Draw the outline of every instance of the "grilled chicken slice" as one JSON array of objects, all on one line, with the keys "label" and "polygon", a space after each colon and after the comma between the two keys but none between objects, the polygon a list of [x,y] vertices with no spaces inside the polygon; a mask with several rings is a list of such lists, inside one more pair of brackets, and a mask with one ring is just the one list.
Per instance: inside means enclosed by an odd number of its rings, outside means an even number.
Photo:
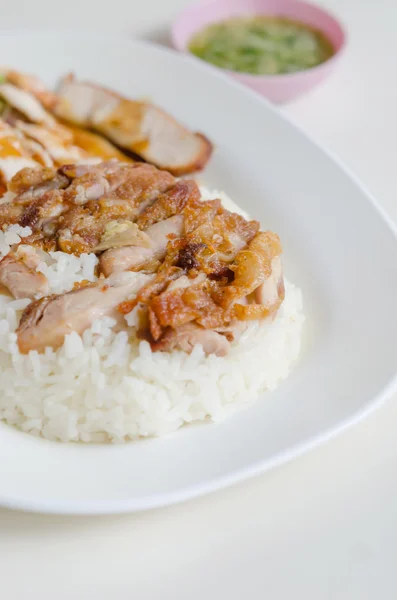
[{"label": "grilled chicken slice", "polygon": [[40,165],[34,159],[30,150],[27,146],[24,139],[6,123],[0,120],[0,196],[5,190],[6,185],[19,170],[28,167],[36,167]]},{"label": "grilled chicken slice", "polygon": [[165,253],[167,244],[171,236],[180,236],[183,232],[183,215],[176,215],[163,221],[157,223],[148,228],[145,232],[151,241],[151,247],[132,246],[108,250],[101,255],[100,260],[100,270],[106,277],[111,274],[134,269],[142,268],[151,261],[161,259]]},{"label": "grilled chicken slice", "polygon": [[218,300],[224,309],[229,308],[234,302],[251,294],[267,280],[272,275],[272,263],[273,259],[281,254],[282,250],[279,237],[271,231],[266,232],[259,232],[252,240],[247,247],[237,254],[234,262],[230,265],[230,269],[234,272],[234,282],[220,291]]},{"label": "grilled chicken slice", "polygon": [[107,89],[88,82],[80,82],[68,75],[60,83],[57,90],[59,99],[55,107],[55,114],[62,119],[73,124],[92,129],[104,135],[119,146],[140,156],[149,162],[176,175],[185,174],[203,169],[212,154],[212,144],[202,135],[190,131],[161,109],[149,103],[129,100]]},{"label": "grilled chicken slice", "polygon": [[29,226],[34,232],[37,240],[37,235],[41,236],[45,233],[54,233],[47,229],[50,221],[58,218],[67,207],[63,204],[61,189],[68,184],[67,178],[58,173],[54,173],[53,169],[36,169],[26,168],[20,170],[13,178],[9,185],[9,193],[13,196],[9,202],[0,203],[0,226],[6,226],[12,223],[17,223],[23,226]]},{"label": "grilled chicken slice", "polygon": [[276,314],[285,297],[285,290],[281,259],[277,255],[271,262],[271,273],[259,287],[253,292],[253,301],[243,306],[239,304],[235,304],[233,308],[233,312],[236,317],[241,320],[256,320],[263,319]]},{"label": "grilled chicken slice", "polygon": [[259,223],[256,221],[248,221],[237,214],[224,210],[219,214],[215,215],[212,219],[208,220],[207,219],[190,233],[189,238],[192,242],[199,243],[203,243],[207,246],[212,248],[215,254],[217,259],[227,263],[231,262],[236,256],[254,237],[259,229]]},{"label": "grilled chicken slice", "polygon": [[175,179],[171,174],[165,171],[160,171],[151,165],[139,163],[129,165],[125,165],[116,161],[110,161],[98,166],[97,170],[101,172],[103,169],[106,178],[109,184],[109,193],[106,194],[106,198],[110,200],[127,201],[136,208],[136,217],[151,203],[156,199],[159,194],[166,191],[175,184]]},{"label": "grilled chicken slice", "polygon": [[21,113],[31,122],[51,126],[56,122],[53,116],[45,110],[40,102],[36,99],[34,95],[10,83],[2,83],[0,86],[0,96],[7,104]]},{"label": "grilled chicken slice", "polygon": [[[163,328],[169,327],[176,328],[189,322],[194,321],[206,328],[210,328],[221,327],[224,322],[224,314],[221,308],[215,304],[209,292],[202,283],[196,283],[196,277],[188,287],[184,287],[184,281],[178,286],[167,290],[159,295],[153,298],[149,306],[149,311],[153,313],[159,325]],[[152,330],[152,334],[155,340],[158,336]]]},{"label": "grilled chicken slice", "polygon": [[126,220],[134,221],[140,213],[146,207],[161,193],[167,190],[174,182],[173,176],[150,165],[140,164],[124,165],[118,162],[111,161],[95,167],[79,166],[64,167],[60,171],[70,177],[76,176],[64,193],[64,200],[71,207],[69,211],[62,219],[57,240],[61,250],[68,252],[87,252],[94,251],[97,246],[99,251],[105,249],[100,244],[107,224],[112,221],[120,221],[124,224]]},{"label": "grilled chicken slice", "polygon": [[51,110],[56,101],[56,97],[54,93],[48,90],[48,88],[35,76],[10,69],[5,68],[0,70],[0,74],[3,76],[7,83],[9,83],[33,95],[43,106],[46,110]]},{"label": "grilled chicken slice", "polygon": [[33,268],[29,266],[22,260],[11,254],[9,254],[0,261],[0,283],[9,290],[13,297],[17,299],[22,298],[34,298],[38,295],[44,295],[48,294],[48,280],[43,274],[39,273]]},{"label": "grilled chicken slice", "polygon": [[[110,190],[109,183],[104,174],[100,169],[91,168],[81,175],[76,177],[70,183],[64,194],[64,201],[80,206],[80,205],[84,205],[91,201],[97,201],[102,197],[108,195]],[[61,171],[63,174],[67,173],[67,167]]]},{"label": "grilled chicken slice", "polygon": [[152,225],[181,212],[189,201],[195,201],[200,199],[201,194],[196,182],[192,180],[183,180],[178,182],[170,190],[158,196],[154,203],[148,206],[139,216],[137,220],[138,226],[145,230]]},{"label": "grilled chicken slice", "polygon": [[[29,225],[35,233],[35,242],[40,238],[65,252],[79,254],[83,252],[102,251],[106,249],[126,244],[128,240],[124,235],[121,243],[108,243],[103,245],[102,237],[106,232],[106,226],[116,221],[125,229],[126,221],[134,221],[144,209],[152,203],[158,195],[166,191],[176,183],[172,174],[157,169],[151,165],[139,163],[128,165],[112,160],[97,165],[77,164],[63,166],[57,170],[49,168],[22,168],[13,178],[8,187],[10,194],[7,203],[0,204],[0,226],[12,223],[18,223],[24,226]],[[145,238],[144,232],[140,231],[140,239]]]},{"label": "grilled chicken slice", "polygon": [[188,323],[175,329],[168,328],[160,340],[151,344],[152,350],[157,351],[163,351],[170,352],[176,349],[181,350],[189,354],[198,343],[203,347],[203,351],[207,354],[214,354],[221,357],[227,355],[231,345],[225,336],[213,330],[205,329],[193,323]]},{"label": "grilled chicken slice", "polygon": [[122,316],[117,310],[117,306],[136,292],[142,284],[141,278],[132,275],[128,277],[120,277],[107,280],[60,295],[52,295],[33,302],[26,308],[23,314],[17,331],[18,345],[21,352],[25,354],[32,350],[43,351],[49,346],[55,349],[63,343],[65,335],[75,331],[81,335],[97,319],[107,316],[118,319]]},{"label": "grilled chicken slice", "polygon": [[74,145],[77,146],[86,152],[89,156],[98,157],[104,160],[116,159],[122,162],[127,163],[134,162],[132,158],[123,153],[109,141],[100,135],[94,133],[72,125],[68,125],[67,128],[70,132],[72,136]]},{"label": "grilled chicken slice", "polygon": [[285,292],[282,265],[280,256],[275,256],[271,262],[271,273],[259,287],[255,290],[254,295],[256,304],[263,305],[270,307],[276,306],[280,299],[284,299]]},{"label": "grilled chicken slice", "polygon": [[61,125],[45,126],[17,121],[16,128],[24,134],[28,138],[33,140],[43,148],[51,157],[55,165],[62,165],[66,163],[70,163],[88,160],[90,155],[84,150],[74,144],[74,136],[70,131]]},{"label": "grilled chicken slice", "polygon": [[[85,161],[83,162],[94,161],[99,162],[100,159],[93,158],[84,150],[73,143],[74,135],[64,127],[60,125],[47,126],[47,125],[27,123],[21,120],[19,116],[11,119],[7,116],[6,121],[13,135],[19,142],[19,144],[24,150],[33,160],[30,164],[31,167],[35,164],[47,167],[58,166],[67,163]],[[29,166],[29,163],[25,162],[21,168]]]},{"label": "grilled chicken slice", "polygon": [[285,290],[282,264],[280,256],[275,256],[271,261],[271,272],[265,279],[261,285],[256,288],[250,298],[251,302],[242,304],[236,303],[233,308],[233,312],[236,317],[241,320],[256,320],[263,319],[275,314],[281,305],[285,297]]},{"label": "grilled chicken slice", "polygon": [[216,279],[220,280],[224,278],[231,279],[233,274],[229,266],[238,254],[256,234],[260,224],[256,221],[247,221],[241,216],[223,209],[218,201],[200,201],[190,199],[182,211],[185,221],[184,231],[185,235],[183,239],[169,247],[165,261],[169,264],[175,264],[187,270],[197,269]]},{"label": "grilled chicken slice", "polygon": [[51,168],[45,168],[41,169],[35,168],[24,168],[14,175],[8,187],[9,191],[15,194],[15,203],[20,204],[25,204],[39,198],[47,192],[51,190],[66,188],[69,183],[68,178],[61,173],[55,171]]},{"label": "grilled chicken slice", "polygon": [[[195,344],[201,344],[206,353],[213,353],[224,356],[229,348],[229,340],[234,338],[228,333],[225,338],[223,334],[224,327],[223,312],[221,308],[215,304],[211,297],[207,279],[204,273],[199,273],[195,278],[183,274],[183,270],[177,267],[169,267],[163,270],[139,292],[134,302],[133,307],[139,304],[141,315],[146,315],[146,319],[141,319],[142,325],[138,332],[138,336],[149,341],[153,350],[159,350],[170,351],[176,347],[190,353]],[[214,330],[219,327],[219,332]]]}]

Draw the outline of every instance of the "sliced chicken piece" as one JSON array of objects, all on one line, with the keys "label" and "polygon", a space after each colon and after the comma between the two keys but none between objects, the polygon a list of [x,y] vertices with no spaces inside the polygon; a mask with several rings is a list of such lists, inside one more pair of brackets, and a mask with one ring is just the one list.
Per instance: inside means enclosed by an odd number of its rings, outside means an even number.
[{"label": "sliced chicken piece", "polygon": [[285,294],[284,280],[281,260],[280,256],[275,256],[271,262],[271,273],[257,289],[252,293],[254,303],[246,303],[243,307],[240,303],[236,303],[233,308],[234,315],[240,320],[256,320],[263,319],[275,314],[284,300]]},{"label": "sliced chicken piece", "polygon": [[78,254],[91,252],[98,244],[104,229],[108,220],[106,216],[100,217],[91,213],[88,209],[82,206],[73,206],[66,212],[58,222],[57,241],[59,248],[64,252]]},{"label": "sliced chicken piece", "polygon": [[[220,280],[225,278],[229,281],[234,277],[228,263],[232,263],[236,256],[256,234],[260,224],[256,221],[247,221],[239,215],[222,209],[217,200],[208,209],[204,206],[207,202],[189,202],[182,212],[185,218],[185,230],[187,234],[184,239],[184,243],[180,244],[178,258],[173,257],[168,251],[166,261],[176,261],[177,265],[187,270],[193,269],[202,271],[212,278]],[[194,217],[195,212],[197,216],[197,227],[194,228]]]},{"label": "sliced chicken piece", "polygon": [[282,264],[280,256],[275,256],[271,262],[271,274],[254,292],[255,302],[258,304],[265,305],[270,307],[278,303],[280,297],[284,298],[285,291]]},{"label": "sliced chicken piece", "polygon": [[203,351],[207,354],[214,354],[218,356],[225,356],[229,353],[230,346],[229,342],[225,336],[212,330],[203,328],[193,323],[188,323],[175,329],[168,328],[160,340],[151,344],[152,350],[170,352],[177,349],[181,350],[187,353],[191,353],[195,346],[199,344],[203,347]]},{"label": "sliced chicken piece", "polygon": [[12,254],[9,254],[0,261],[0,283],[9,290],[12,295],[17,299],[22,298],[34,298],[38,295],[44,295],[48,294],[49,287],[47,278],[43,274],[39,273],[33,268],[29,266],[22,260],[17,258]]},{"label": "sliced chicken piece", "polygon": [[[48,225],[49,221],[53,221],[69,207],[63,204],[62,189],[67,186],[68,182],[67,178],[55,172],[51,169],[36,169],[26,168],[18,172],[13,178],[9,185],[9,194],[13,195],[9,202],[0,204],[0,226],[6,225],[10,223],[17,223],[23,226],[30,226],[35,234],[33,241],[38,239],[37,234],[41,237],[43,233],[50,234],[44,231]],[[51,236],[55,232],[51,230]]]},{"label": "sliced chicken piece", "polygon": [[21,169],[28,167],[37,167],[40,165],[32,158],[32,154],[24,144],[24,138],[3,121],[0,120],[0,182],[3,186]]},{"label": "sliced chicken piece", "polygon": [[110,198],[125,199],[131,202],[135,202],[139,200],[139,213],[147,207],[146,202],[150,203],[156,199],[159,194],[167,191],[175,182],[174,177],[166,171],[159,170],[151,165],[140,163],[125,165],[113,162],[114,168],[107,175],[110,187]]},{"label": "sliced chicken piece", "polygon": [[253,292],[267,280],[271,276],[272,270],[272,260],[281,254],[282,250],[279,237],[271,231],[266,232],[260,232],[252,239],[247,248],[238,253],[234,262],[230,265],[230,269],[234,272],[234,279],[233,283],[219,291],[218,301],[224,309],[228,308],[236,301],[247,296]]},{"label": "sliced chicken piece", "polygon": [[[5,229],[10,225],[15,224],[19,224],[19,220],[23,212],[23,206],[19,206],[11,202],[13,201],[8,201],[6,202],[0,202],[0,228]],[[5,195],[1,200],[7,197]],[[11,194],[11,192],[7,192],[7,194]]]},{"label": "sliced chicken piece", "polygon": [[169,327],[176,328],[188,322],[195,321],[206,328],[213,328],[222,326],[224,322],[223,311],[212,299],[210,293],[206,290],[202,284],[196,283],[196,279],[193,279],[191,285],[187,287],[178,287],[175,289],[168,290],[155,297],[150,303],[149,310],[154,313],[159,325],[163,328]]},{"label": "sliced chicken piece", "polygon": [[109,193],[110,188],[109,183],[105,176],[100,169],[92,168],[84,174],[77,177],[71,182],[64,194],[64,201],[77,205],[84,205],[91,201],[96,201]]},{"label": "sliced chicken piece", "polygon": [[170,236],[180,236],[183,232],[183,215],[176,215],[163,221],[158,222],[146,230],[147,235],[151,241],[151,247],[149,248],[135,246],[113,249],[106,251],[100,258],[100,270],[106,276],[123,271],[140,268],[150,261],[161,259],[165,253],[167,244],[170,240]]},{"label": "sliced chicken piece", "polygon": [[19,141],[24,150],[33,161],[39,165],[46,167],[53,166],[54,162],[45,148],[35,140],[25,135],[16,125],[21,122],[21,116],[19,112],[9,108],[2,112],[2,118],[4,123],[9,126]]},{"label": "sliced chicken piece", "polygon": [[152,163],[177,175],[181,175],[202,169],[208,161],[212,152],[212,145],[204,136],[190,131],[161,109],[149,103],[129,100],[105,88],[86,82],[78,81],[68,75],[60,83],[57,90],[59,100],[55,107],[55,114],[62,119],[80,126],[89,128],[103,134],[119,146],[135,153]]},{"label": "sliced chicken piece", "polygon": [[220,199],[206,201],[198,200],[190,200],[185,207],[183,211],[185,218],[185,232],[187,236],[204,224],[208,222],[212,222],[215,217],[223,212],[221,201]]},{"label": "sliced chicken piece", "polygon": [[66,163],[70,163],[82,161],[89,157],[88,153],[73,143],[73,134],[61,125],[46,126],[18,121],[15,126],[26,136],[42,146],[51,157],[56,165],[62,165]]},{"label": "sliced chicken piece", "polygon": [[188,323],[196,322],[195,324],[207,329],[224,326],[223,310],[213,302],[205,274],[201,273],[194,277],[185,276],[182,270],[176,267],[170,267],[160,271],[154,279],[141,289],[132,305],[127,308],[131,310],[139,304],[142,317],[146,314],[146,319],[142,319],[142,325],[137,335],[148,340],[151,344],[159,342],[168,331],[167,340],[170,338],[169,329],[175,330]]},{"label": "sliced chicken piece", "polygon": [[193,180],[183,180],[178,182],[171,189],[164,193],[159,195],[157,199],[140,214],[137,220],[137,224],[144,230],[158,222],[181,212],[188,202],[199,200],[201,196],[197,183]]},{"label": "sliced chicken piece", "polygon": [[65,200],[78,205],[85,204],[92,200],[103,199],[106,205],[113,201],[127,201],[130,206],[135,208],[135,216],[157,197],[161,190],[166,189],[173,183],[173,178],[170,174],[159,171],[154,167],[144,164],[124,165],[110,160],[108,165],[104,163],[96,166],[88,165],[66,165],[59,170],[73,179],[65,195]]},{"label": "sliced chicken piece", "polygon": [[252,240],[259,230],[259,222],[255,221],[247,221],[242,217],[236,213],[231,213],[225,210],[214,216],[212,220],[207,220],[202,224],[190,233],[189,238],[192,242],[203,243],[208,247],[212,248],[217,260],[228,263],[234,260],[237,254]]},{"label": "sliced chicken piece", "polygon": [[[15,175],[9,185],[9,190],[14,195],[9,203],[0,209],[0,225],[15,222],[33,227],[36,236],[40,233],[64,252],[73,253],[91,252],[100,244],[108,223],[117,221],[126,230],[126,221],[134,221],[140,213],[162,193],[175,184],[173,175],[146,164],[123,164],[116,160],[111,160],[97,165],[77,164],[65,164],[57,170],[49,168],[23,169]],[[129,245],[137,244],[138,236],[141,244],[148,247],[147,238],[142,231],[138,234],[138,228],[129,224],[128,228],[131,241]],[[106,244],[99,247],[97,252],[127,244],[128,236],[124,235],[118,242],[114,239],[106,238]]]},{"label": "sliced chicken piece", "polygon": [[228,353],[230,346],[229,342],[239,338],[247,326],[246,322],[236,321],[229,323],[223,323],[221,309],[214,304],[210,296],[206,291],[207,277],[202,272],[193,278],[183,274],[182,270],[176,267],[168,267],[168,269],[160,271],[155,278],[140,290],[136,298],[132,301],[119,308],[124,313],[131,311],[139,304],[141,319],[141,327],[138,331],[138,337],[148,340],[153,350],[170,351],[177,349],[190,353],[196,344],[201,344],[207,354],[215,353],[221,357]]},{"label": "sliced chicken piece", "polygon": [[81,335],[97,319],[108,316],[118,319],[122,316],[117,310],[117,306],[137,291],[142,284],[135,276],[128,279],[102,280],[96,284],[75,290],[62,295],[52,295],[33,302],[26,308],[22,316],[17,332],[19,350],[25,354],[32,350],[43,351],[49,346],[55,349],[63,343],[65,335],[75,331]]},{"label": "sliced chicken piece", "polygon": [[48,167],[54,167],[54,161],[50,155],[44,147],[36,141],[25,136],[24,142],[24,146],[30,154],[33,160],[37,162],[39,166]]},{"label": "sliced chicken piece", "polygon": [[42,81],[40,81],[36,76],[5,68],[7,69],[1,69],[1,73],[7,82],[33,95],[47,110],[51,110],[57,100],[56,95],[47,88]]},{"label": "sliced chicken piece", "polygon": [[[175,179],[171,174],[157,169],[151,165],[141,163],[129,164],[123,164],[116,160],[109,160],[97,165],[78,164],[64,165],[58,171],[72,181],[67,193],[67,200],[72,203],[80,205],[93,200],[100,200],[96,210],[109,213],[109,218],[126,215],[124,209],[118,210],[123,206],[129,208],[128,213],[129,217],[137,216],[162,193],[174,185]],[[96,187],[96,191],[86,189],[99,182],[103,189]],[[111,209],[116,205],[116,211]]]},{"label": "sliced chicken piece", "polygon": [[55,172],[52,168],[45,168],[41,169],[37,168],[24,168],[17,172],[9,183],[8,189],[19,197],[15,200],[19,204],[24,204],[38,198],[46,192],[53,189],[59,189],[66,188],[69,183],[68,178],[60,173]]},{"label": "sliced chicken piece", "polygon": [[134,162],[132,158],[123,153],[109,141],[103,137],[90,131],[85,130],[76,126],[68,125],[68,128],[72,134],[73,144],[79,147],[91,156],[96,156],[101,158],[104,160],[116,159],[126,163]]},{"label": "sliced chicken piece", "polygon": [[[140,209],[140,201],[132,202],[126,199],[109,198],[105,196],[98,200],[87,203],[87,208],[95,215],[102,216],[108,220],[128,220],[134,222]],[[142,199],[142,203],[146,205],[151,201]]]},{"label": "sliced chicken piece", "polygon": [[[171,174],[157,169],[150,165],[139,163],[128,165],[115,161],[109,161],[95,167],[83,165],[70,165],[61,168],[61,172],[73,179],[71,186],[66,195],[68,201],[74,203],[81,204],[87,201],[87,209],[94,215],[112,220],[122,219],[135,220],[143,210],[153,202],[160,193],[164,192],[173,185],[175,180]],[[99,192],[91,198],[87,196],[86,188],[100,179],[103,184],[105,178],[106,190],[104,188],[102,198]]]},{"label": "sliced chicken piece", "polygon": [[[25,238],[26,243],[35,243],[41,240],[40,245],[45,242],[52,242],[48,244],[45,243],[49,250],[56,250],[54,245],[57,221],[58,217],[68,208],[62,203],[62,196],[60,190],[51,190],[36,199],[33,198],[29,201],[22,201],[18,202],[19,197],[13,198],[8,202],[0,203],[0,227],[4,228],[11,224],[18,224],[23,227],[30,227],[33,233],[27,238]],[[25,194],[29,194],[29,190]]]},{"label": "sliced chicken piece", "polygon": [[[26,205],[18,221],[19,224],[24,227],[29,226],[33,231],[41,235],[43,234],[48,236],[55,234],[57,218],[68,208],[63,203],[62,195],[60,190],[52,190],[51,192],[45,193],[38,199]],[[54,226],[47,230],[50,223]]]},{"label": "sliced chicken piece", "polygon": [[40,102],[36,99],[34,95],[10,83],[2,83],[0,86],[0,97],[9,105],[17,110],[26,117],[30,122],[52,126],[56,122],[53,116],[45,110]]},{"label": "sliced chicken piece", "polygon": [[57,171],[72,180],[78,178],[93,172],[99,172],[105,175],[117,172],[123,165],[116,159],[109,159],[111,160],[103,161],[94,165],[88,162],[67,164],[62,165]]},{"label": "sliced chicken piece", "polygon": [[[158,193],[159,189],[164,189],[168,184],[168,177],[163,178],[162,173],[149,165],[142,165],[144,172],[132,164],[117,183],[117,173],[106,174],[104,179],[100,172],[92,171],[75,179],[64,194],[64,201],[69,203],[72,207],[67,214],[63,217],[58,237],[58,243],[62,251],[78,253],[103,250],[126,245],[126,236],[120,243],[114,242],[101,244],[102,237],[109,222],[116,221],[123,223],[134,220],[141,209],[142,205],[147,206]],[[134,227],[135,234],[133,240],[135,246],[140,236],[143,251],[149,246],[148,239],[142,232],[138,235]],[[157,247],[152,251],[147,251],[145,255],[154,256],[158,251]],[[155,236],[160,234],[162,228],[158,227],[154,231]],[[153,170],[157,173],[147,173],[146,167]],[[85,206],[72,206],[78,202]],[[133,227],[128,227],[131,235]],[[132,253],[136,256],[137,249]],[[94,198],[103,194],[101,198]]]}]

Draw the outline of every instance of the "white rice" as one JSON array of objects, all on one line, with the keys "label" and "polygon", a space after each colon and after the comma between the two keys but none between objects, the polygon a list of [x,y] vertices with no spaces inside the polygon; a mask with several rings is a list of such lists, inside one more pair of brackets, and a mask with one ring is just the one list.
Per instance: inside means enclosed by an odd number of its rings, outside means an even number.
[{"label": "white rice", "polygon": [[4,257],[8,254],[10,250],[12,245],[20,243],[23,237],[27,237],[33,233],[30,227],[21,227],[18,223],[10,226],[5,230],[0,232],[0,257]]},{"label": "white rice", "polygon": [[[186,423],[205,420],[218,421],[250,405],[266,390],[274,390],[278,383],[288,376],[292,364],[299,356],[303,321],[301,290],[286,282],[286,298],[275,320],[251,323],[238,343],[234,343],[227,357],[205,356],[201,346],[196,346],[190,356],[179,350],[171,353],[152,352],[148,343],[135,340],[135,315],[126,315],[128,330],[115,333],[112,328],[116,322],[109,318],[98,320],[80,337],[76,332],[66,336],[63,346],[56,351],[49,348],[42,355],[33,350],[27,355],[19,354],[15,331],[22,311],[29,303],[28,299],[14,300],[0,294],[0,388],[3,392],[0,398],[0,418],[24,431],[52,440],[94,442],[112,441],[117,442],[149,436],[159,436],[174,431]],[[71,256],[58,251],[43,257],[38,269],[47,276],[53,293],[58,293],[72,289],[75,281],[96,279],[94,272],[97,260],[94,255]],[[202,189],[205,198],[222,197],[227,208],[236,209],[235,205],[223,194]]]},{"label": "white rice", "polygon": [[73,289],[74,283],[84,281],[82,280],[93,282],[97,280],[95,273],[95,268],[98,263],[98,259],[95,254],[82,254],[78,257],[67,253],[56,251],[57,252],[41,253],[45,255],[36,270],[44,274],[49,281],[51,293],[59,294]]}]

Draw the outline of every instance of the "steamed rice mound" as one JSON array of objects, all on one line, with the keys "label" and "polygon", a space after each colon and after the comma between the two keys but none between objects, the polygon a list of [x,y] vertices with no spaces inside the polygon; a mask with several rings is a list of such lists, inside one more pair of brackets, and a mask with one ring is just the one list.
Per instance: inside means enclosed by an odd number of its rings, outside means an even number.
[{"label": "steamed rice mound", "polygon": [[[196,346],[190,356],[181,351],[165,352],[152,352],[148,343],[135,339],[132,315],[126,315],[126,330],[117,333],[112,329],[116,322],[109,318],[98,320],[80,337],[76,332],[66,336],[63,346],[56,351],[48,347],[43,355],[33,351],[23,356],[18,349],[15,331],[23,310],[29,303],[29,299],[15,300],[0,293],[0,418],[26,432],[52,440],[94,442],[117,442],[149,436],[158,436],[174,431],[186,423],[205,420],[218,421],[253,403],[263,391],[275,389],[278,383],[288,376],[292,364],[299,355],[303,320],[301,291],[286,281],[286,297],[274,321],[251,322],[240,340],[233,344],[227,357],[206,356],[200,346]],[[97,259],[94,255],[75,256],[55,251],[44,257],[38,269],[48,277],[52,294],[72,290],[74,282],[86,279],[94,282]],[[204,198],[221,197],[226,207],[236,211],[236,206],[223,194],[202,189]]]}]

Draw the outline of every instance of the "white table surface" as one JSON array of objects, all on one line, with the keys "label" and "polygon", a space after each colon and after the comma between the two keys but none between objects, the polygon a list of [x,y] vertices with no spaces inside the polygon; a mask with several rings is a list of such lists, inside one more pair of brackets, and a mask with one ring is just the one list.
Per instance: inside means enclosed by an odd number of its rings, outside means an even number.
[{"label": "white table surface", "polygon": [[[395,397],[372,417],[326,445],[289,464],[236,487],[182,505],[137,515],[96,518],[47,517],[0,510],[0,598],[6,600],[123,599],[222,600],[258,599],[281,600],[394,600],[397,596],[397,405]],[[317,91],[283,109],[318,139],[342,157],[379,199],[391,216],[397,221],[397,117],[397,62],[396,43],[397,3],[393,0],[328,0],[324,3],[343,19],[349,31],[349,47],[337,73]],[[48,0],[3,0],[0,5],[2,28],[68,26],[115,30],[164,42],[171,19],[187,2],[183,0],[114,0],[110,1],[74,0],[59,3]],[[2,57],[0,62],[11,63],[11,57]]]}]

